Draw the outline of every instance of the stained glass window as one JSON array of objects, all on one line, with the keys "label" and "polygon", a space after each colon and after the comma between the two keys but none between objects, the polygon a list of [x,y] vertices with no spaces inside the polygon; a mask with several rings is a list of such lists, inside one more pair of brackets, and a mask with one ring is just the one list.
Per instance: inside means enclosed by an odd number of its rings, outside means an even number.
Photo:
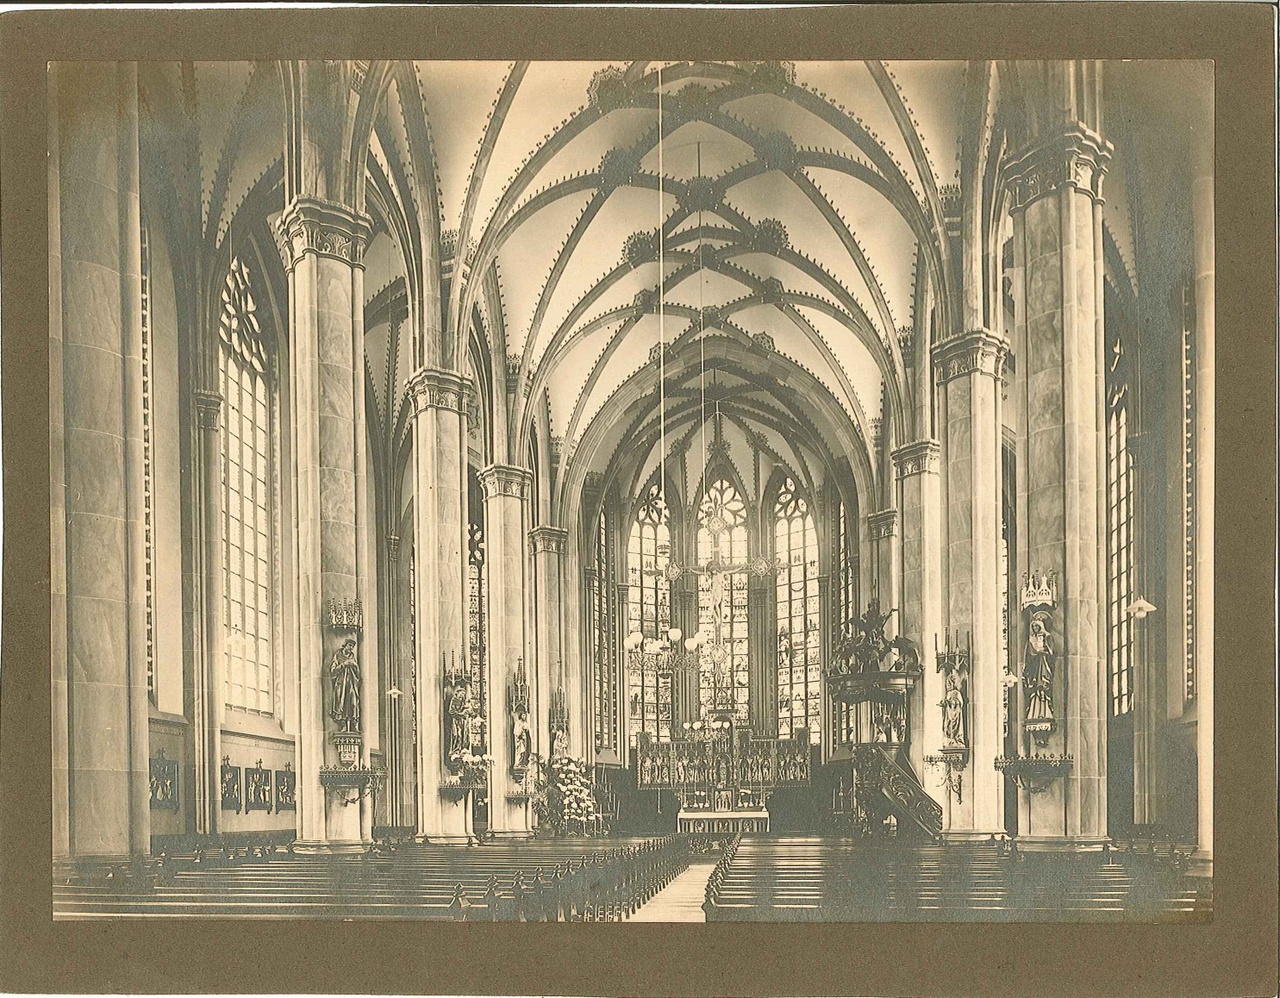
[{"label": "stained glass window", "polygon": [[819,742],[821,727],[821,641],[818,587],[818,545],[813,517],[792,479],[788,477],[779,491],[774,512],[774,551],[781,564],[776,583],[777,661],[777,717],[779,738],[789,738],[802,729],[808,729],[811,742]]},{"label": "stained glass window", "polygon": [[590,593],[592,648],[595,706],[594,715],[594,735],[597,749],[614,748],[617,721],[616,696],[616,629],[613,625],[612,600],[611,595],[616,587],[609,541],[611,534],[606,513],[602,510],[597,521],[593,560],[593,570],[590,575]]},{"label": "stained glass window", "polygon": [[[647,638],[657,638],[671,627],[670,581],[667,576],[671,554],[671,541],[669,512],[659,486],[655,484],[650,487],[637,511],[628,542],[628,633],[641,633]],[[641,731],[660,741],[670,741],[672,722],[672,688],[670,675],[660,676],[655,665],[649,664],[645,656],[628,656],[627,666],[628,742],[634,747]]]},{"label": "stained glass window", "polygon": [[[698,576],[698,627],[709,640],[701,653],[699,691],[700,715],[704,718],[727,714],[742,722],[747,722],[749,696],[747,595],[747,571],[704,572]],[[704,567],[717,561],[727,565],[745,566],[748,556],[748,535],[745,503],[735,486],[722,477],[707,490],[699,506],[697,538],[697,561]]]},{"label": "stained glass window", "polygon": [[485,566],[484,524],[473,520],[469,523],[467,584],[468,602],[468,664],[474,689],[478,691],[482,710],[487,701],[486,648],[487,582]]},{"label": "stained glass window", "polygon": [[[836,513],[837,539],[836,562],[837,568],[835,617],[836,625],[832,635],[833,644],[841,638],[846,628],[855,624],[859,615],[857,603],[858,568],[856,533],[854,527],[855,517],[851,515],[845,503],[842,499],[837,504]],[[838,743],[850,743],[854,737],[855,711],[847,704],[838,701],[834,705],[835,737]]]},{"label": "stained glass window", "polygon": [[1196,635],[1195,590],[1196,541],[1195,537],[1196,515],[1193,472],[1197,458],[1195,443],[1196,432],[1194,399],[1195,383],[1195,314],[1194,287],[1186,285],[1183,296],[1182,369],[1183,518],[1183,560],[1182,564],[1184,613],[1184,701],[1191,701],[1196,695],[1195,641]]},{"label": "stained glass window", "polygon": [[154,483],[153,372],[154,355],[152,342],[150,256],[147,229],[144,223],[140,233],[141,240],[140,251],[142,396],[143,466],[143,496],[145,575],[144,582],[146,653],[146,675],[148,696],[152,704],[156,704],[155,663],[155,540],[153,498]]},{"label": "stained glass window", "polygon": [[272,363],[259,323],[248,270],[238,258],[232,261],[221,295],[219,370],[224,403],[222,480],[224,545],[224,622],[226,629],[226,701],[232,706],[268,714],[274,712],[276,579],[275,574],[275,400],[272,385]]},{"label": "stained glass window", "polygon": [[1134,594],[1134,558],[1133,463],[1129,448],[1129,387],[1127,377],[1127,361],[1120,338],[1115,336],[1108,345],[1107,396],[1108,584],[1108,667],[1111,714],[1118,715],[1129,713],[1133,706],[1134,643],[1131,618],[1128,612]]}]

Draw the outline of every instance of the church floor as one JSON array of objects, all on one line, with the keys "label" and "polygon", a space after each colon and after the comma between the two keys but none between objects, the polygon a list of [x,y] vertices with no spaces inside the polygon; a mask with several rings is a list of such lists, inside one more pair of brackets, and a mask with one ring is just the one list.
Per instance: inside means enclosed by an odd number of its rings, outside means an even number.
[{"label": "church floor", "polygon": [[628,921],[635,922],[706,922],[703,906],[708,879],[715,865],[715,860],[694,862],[642,907]]}]

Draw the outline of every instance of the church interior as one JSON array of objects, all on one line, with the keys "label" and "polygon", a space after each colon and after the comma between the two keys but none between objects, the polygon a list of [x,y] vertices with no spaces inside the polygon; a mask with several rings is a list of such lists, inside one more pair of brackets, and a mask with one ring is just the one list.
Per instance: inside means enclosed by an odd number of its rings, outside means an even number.
[{"label": "church interior", "polygon": [[52,64],[49,79],[53,822],[54,916],[184,915],[562,920],[1200,919],[1211,910],[1213,819],[1213,135],[1211,66],[1176,62],[169,62]]}]

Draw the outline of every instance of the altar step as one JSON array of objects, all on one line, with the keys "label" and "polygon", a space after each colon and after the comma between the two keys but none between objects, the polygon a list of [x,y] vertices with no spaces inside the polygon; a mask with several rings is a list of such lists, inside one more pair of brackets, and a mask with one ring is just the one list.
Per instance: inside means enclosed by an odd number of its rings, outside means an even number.
[{"label": "altar step", "polygon": [[629,921],[634,922],[681,922],[704,923],[706,919],[703,907],[708,879],[715,865],[713,859],[691,863],[689,867],[636,912]]}]

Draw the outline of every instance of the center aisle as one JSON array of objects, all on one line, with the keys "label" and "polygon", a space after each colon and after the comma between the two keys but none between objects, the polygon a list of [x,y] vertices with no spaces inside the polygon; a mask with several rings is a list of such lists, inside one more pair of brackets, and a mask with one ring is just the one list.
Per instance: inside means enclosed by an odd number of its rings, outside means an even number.
[{"label": "center aisle", "polygon": [[715,866],[715,860],[698,860],[690,863],[689,867],[639,909],[629,922],[706,922],[702,906],[706,896],[706,885]]}]

